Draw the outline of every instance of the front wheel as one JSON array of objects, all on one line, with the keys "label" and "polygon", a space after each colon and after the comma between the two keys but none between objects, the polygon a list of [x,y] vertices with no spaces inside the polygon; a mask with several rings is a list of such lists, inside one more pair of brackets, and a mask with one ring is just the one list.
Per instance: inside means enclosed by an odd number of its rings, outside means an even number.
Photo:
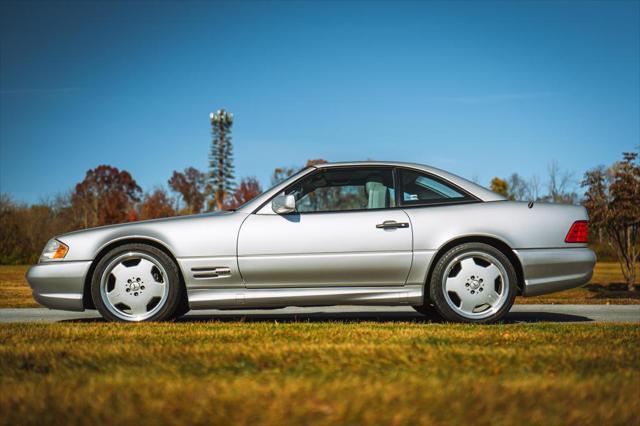
[{"label": "front wheel", "polygon": [[131,322],[168,320],[174,317],[182,299],[178,267],[168,255],[158,248],[144,244],[126,244],[113,249],[98,262],[92,278],[91,288],[92,298],[97,309],[104,318],[111,321],[122,321]]},{"label": "front wheel", "polygon": [[434,307],[431,303],[426,303],[422,305],[411,306],[417,312],[425,316],[433,316],[438,314]]},{"label": "front wheel", "polygon": [[433,271],[429,290],[431,299],[437,311],[447,320],[455,322],[480,323],[485,323],[498,321],[506,315],[514,303],[517,291],[517,278],[515,270],[508,258],[499,250],[489,245],[481,243],[465,243],[451,249],[440,258]]}]

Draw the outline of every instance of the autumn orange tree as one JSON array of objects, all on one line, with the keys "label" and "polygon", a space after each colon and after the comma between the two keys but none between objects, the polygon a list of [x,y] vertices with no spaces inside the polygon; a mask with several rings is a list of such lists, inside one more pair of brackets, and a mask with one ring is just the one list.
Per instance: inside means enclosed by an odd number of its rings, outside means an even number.
[{"label": "autumn orange tree", "polygon": [[490,185],[490,189],[494,192],[498,194],[502,195],[506,197],[508,196],[508,185],[506,181],[505,180],[498,177],[495,177],[491,180]]},{"label": "autumn orange tree", "polygon": [[189,214],[193,214],[200,213],[204,206],[206,194],[206,174],[193,167],[190,167],[181,172],[174,171],[172,176],[168,182],[169,187],[175,192],[179,194],[185,204],[185,209],[180,213]]},{"label": "autumn orange tree", "polygon": [[175,216],[176,213],[173,207],[174,201],[163,188],[156,188],[150,193],[146,194],[142,202],[139,207],[139,219],[144,220],[161,218]]},{"label": "autumn orange tree", "polygon": [[327,160],[320,158],[316,158],[318,159],[311,159],[307,160],[305,167],[308,167],[316,165],[325,164],[327,163]]},{"label": "autumn orange tree", "polygon": [[637,161],[638,153],[632,152],[623,153],[623,160],[616,163],[608,169],[600,167],[587,172],[581,186],[586,188],[584,204],[588,211],[592,230],[601,232],[606,236],[606,240],[614,249],[629,290],[633,290],[636,284],[636,268],[640,255],[640,166]]},{"label": "autumn orange tree", "polygon": [[126,222],[129,214],[136,202],[140,201],[141,189],[136,182],[128,172],[108,165],[100,165],[94,169],[88,170],[83,181],[77,184],[71,196],[71,206],[82,228],[86,228],[117,223]]},{"label": "autumn orange tree", "polygon": [[7,196],[0,193],[0,264],[33,263],[37,261],[39,255],[47,240],[53,236],[83,228],[130,221],[133,215],[137,220],[136,204],[140,198],[141,190],[128,172],[109,166],[103,165],[86,172],[85,178],[75,186],[74,190],[31,205],[16,202]]},{"label": "autumn orange tree", "polygon": [[262,191],[260,184],[255,177],[242,178],[240,184],[225,205],[225,210],[231,210],[235,209],[259,195]]},{"label": "autumn orange tree", "polygon": [[274,186],[282,182],[291,176],[296,172],[296,169],[292,167],[276,167],[271,177],[271,185]]}]

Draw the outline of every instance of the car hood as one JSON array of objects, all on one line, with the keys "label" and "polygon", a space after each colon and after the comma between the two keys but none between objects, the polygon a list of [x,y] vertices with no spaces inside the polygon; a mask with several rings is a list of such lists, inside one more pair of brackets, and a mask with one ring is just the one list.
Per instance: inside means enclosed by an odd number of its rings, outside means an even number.
[{"label": "car hood", "polygon": [[164,247],[176,257],[188,256],[225,255],[234,255],[238,230],[246,215],[240,212],[226,211],[134,222],[93,228],[71,232],[55,237],[70,248],[65,259],[69,261],[92,260],[112,244],[119,241],[147,241]]},{"label": "car hood", "polygon": [[163,218],[143,220],[118,224],[107,225],[77,230],[56,236],[56,239],[63,239],[66,237],[85,235],[98,232],[122,229],[124,230],[139,227],[140,225],[147,226],[145,225],[161,226],[164,224],[171,224],[181,222],[197,220],[200,218],[209,218],[222,217],[236,212],[234,211],[219,211],[217,212],[210,212],[197,214],[177,216]]}]

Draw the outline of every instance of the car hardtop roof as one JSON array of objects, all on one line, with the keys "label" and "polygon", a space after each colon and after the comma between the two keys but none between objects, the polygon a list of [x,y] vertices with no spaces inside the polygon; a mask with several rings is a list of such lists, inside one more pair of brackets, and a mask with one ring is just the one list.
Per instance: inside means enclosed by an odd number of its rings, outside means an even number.
[{"label": "car hardtop roof", "polygon": [[381,166],[402,167],[420,170],[437,176],[451,182],[474,195],[483,201],[501,201],[506,199],[506,198],[489,190],[476,183],[462,177],[438,168],[418,163],[390,161],[350,161],[348,162],[337,162],[314,164],[310,166],[319,169],[326,168],[356,166]]},{"label": "car hardtop roof", "polygon": [[380,166],[403,167],[420,169],[430,171],[432,170],[436,175],[440,172],[448,173],[443,170],[430,166],[422,164],[406,162],[388,161],[382,161],[368,160],[366,161],[354,161],[334,162],[330,162],[310,165],[311,167],[322,168],[353,166]]}]

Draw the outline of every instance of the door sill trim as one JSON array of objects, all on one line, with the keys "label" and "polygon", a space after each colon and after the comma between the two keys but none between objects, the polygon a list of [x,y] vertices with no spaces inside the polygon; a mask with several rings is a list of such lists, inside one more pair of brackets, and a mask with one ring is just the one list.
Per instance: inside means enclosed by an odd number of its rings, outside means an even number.
[{"label": "door sill trim", "polygon": [[302,307],[336,305],[380,305],[384,306],[407,305],[415,306],[423,304],[423,285],[408,285],[404,286],[366,287],[351,286],[347,287],[302,287],[280,288],[222,289],[188,289],[188,296],[190,308],[194,310],[203,309],[242,309],[284,307],[291,306]]}]

